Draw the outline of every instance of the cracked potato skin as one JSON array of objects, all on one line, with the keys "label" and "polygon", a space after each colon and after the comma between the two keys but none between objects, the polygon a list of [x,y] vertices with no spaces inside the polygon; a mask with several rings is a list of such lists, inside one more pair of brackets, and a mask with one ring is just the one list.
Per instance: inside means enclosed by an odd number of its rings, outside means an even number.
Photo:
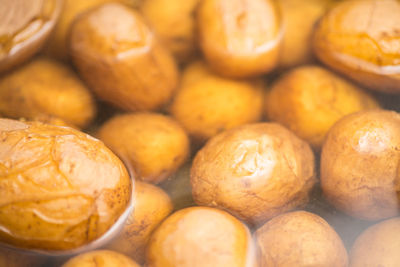
[{"label": "cracked potato skin", "polygon": [[241,219],[253,224],[258,225],[279,214],[302,206],[309,201],[309,193],[315,183],[314,156],[310,146],[281,125],[273,123],[259,123],[241,126],[222,133],[209,140],[206,144],[195,156],[190,174],[193,198],[198,205],[212,206],[227,210]]},{"label": "cracked potato skin", "polygon": [[330,130],[323,146],[321,157],[321,187],[326,198],[338,209],[352,216],[366,220],[378,220],[399,215],[400,184],[400,114],[390,111],[376,110],[355,113],[347,116],[338,121]]},{"label": "cracked potato skin", "polygon": [[106,232],[126,209],[131,197],[131,183],[130,178],[123,164],[102,142],[72,128],[48,125],[37,122],[27,123],[5,119],[0,119],[0,196],[0,242],[23,248],[51,250],[66,250],[80,247],[96,239]]},{"label": "cracked potato skin", "polygon": [[113,251],[105,250],[96,250],[94,251],[88,252],[74,257],[66,262],[60,267],[141,267],[138,264],[128,257],[122,254]]}]

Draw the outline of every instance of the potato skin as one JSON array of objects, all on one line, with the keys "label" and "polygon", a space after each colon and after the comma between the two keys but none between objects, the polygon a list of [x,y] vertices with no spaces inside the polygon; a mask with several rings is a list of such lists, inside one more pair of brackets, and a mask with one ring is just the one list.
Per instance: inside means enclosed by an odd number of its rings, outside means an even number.
[{"label": "potato skin", "polygon": [[389,219],[374,225],[365,230],[357,239],[353,245],[350,254],[350,267],[374,267],[378,266],[393,267],[399,266],[400,262],[400,257],[399,253],[400,247],[400,241],[399,237],[400,233],[400,219],[398,216],[397,218]]},{"label": "potato skin", "polygon": [[378,220],[399,215],[399,208],[400,174],[399,170],[400,154],[400,114],[394,112],[381,110],[372,110],[355,113],[347,116],[338,121],[330,130],[323,146],[321,158],[321,187],[326,198],[338,209],[352,216],[367,220]]},{"label": "potato skin", "polygon": [[142,265],[145,260],[145,249],[153,231],[172,211],[173,207],[172,202],[168,194],[158,187],[151,184],[136,181],[135,186],[135,191],[136,195],[135,202],[135,208],[127,220],[123,229],[119,236],[106,247],[129,256]]},{"label": "potato skin", "polygon": [[344,116],[348,114],[363,110],[379,108],[379,104],[375,101],[373,97],[330,71],[320,67],[311,65],[296,68],[286,74],[275,83],[266,95],[265,105],[266,117],[270,120],[280,123],[292,130],[298,136],[311,144],[314,149],[320,150],[326,134],[335,122]]},{"label": "potato skin", "polygon": [[174,173],[189,157],[189,139],[186,133],[180,125],[173,119],[167,116],[155,113],[134,113],[130,114],[118,115],[105,123],[99,130],[97,136],[112,150],[127,162],[127,164],[131,164],[136,174],[136,179],[154,183],[158,183],[164,180]]},{"label": "potato skin", "polygon": [[336,7],[330,10],[321,20],[314,33],[313,40],[314,51],[319,59],[325,64],[366,87],[376,90],[388,93],[400,93],[400,52],[399,48],[400,34],[400,2],[396,0],[384,0],[380,1],[372,0],[352,0],[339,2]]},{"label": "potato skin", "polygon": [[280,12],[274,1],[270,0],[204,0],[200,2],[197,14],[197,22],[199,33],[199,44],[204,55],[211,67],[220,74],[229,77],[241,78],[255,76],[271,71],[277,65],[282,37],[283,30]]},{"label": "potato skin", "polygon": [[264,95],[263,90],[264,84],[258,80],[234,80],[220,77],[215,74],[206,66],[204,62],[198,61],[189,65],[184,71],[180,87],[171,104],[169,109],[171,114],[180,122],[195,142],[202,144],[211,137],[225,130],[247,123],[257,122],[262,118],[263,101]]},{"label": "potato skin", "polygon": [[91,251],[74,257],[67,261],[62,267],[98,267],[96,266],[103,267],[111,266],[114,267],[141,267],[138,264],[128,257],[122,254],[113,251],[105,250],[94,250],[96,251]]},{"label": "potato skin", "polygon": [[126,209],[131,197],[131,183],[130,178],[122,162],[98,140],[71,128],[48,125],[37,122],[26,123],[1,118],[0,123],[0,191],[0,242],[24,248],[52,250],[63,250],[77,248],[92,241],[104,234]]},{"label": "potato skin", "polygon": [[272,266],[287,267],[297,266],[300,267],[312,266],[335,267],[348,267],[348,257],[347,252],[340,238],[333,228],[321,217],[312,213],[304,211],[296,211],[280,215],[270,220],[256,231],[257,246],[260,252],[260,267]]},{"label": "potato skin", "polygon": [[71,27],[69,43],[69,49],[73,62],[83,79],[98,97],[123,109],[131,111],[155,110],[160,109],[169,101],[177,85],[178,76],[177,67],[171,54],[158,41],[145,23],[143,17],[135,10],[117,3],[111,3],[102,5],[83,14],[77,18]]},{"label": "potato skin", "polygon": [[191,181],[193,197],[197,204],[221,208],[227,210],[241,219],[253,224],[258,225],[279,214],[302,206],[309,201],[309,192],[316,181],[314,169],[314,156],[310,146],[281,125],[273,123],[259,123],[241,126],[222,133],[209,140],[205,146],[197,153],[194,159],[191,171]]},{"label": "potato skin", "polygon": [[190,207],[176,212],[171,215],[156,229],[151,238],[147,250],[147,262],[149,267],[196,267],[211,266],[254,267],[255,254],[252,237],[248,228],[241,222],[226,212],[221,210],[205,207]]},{"label": "potato skin", "polygon": [[85,127],[94,117],[96,113],[96,107],[92,96],[87,88],[70,68],[50,59],[44,58],[38,58],[24,65],[12,72],[0,77],[0,114],[7,117],[18,119],[22,117],[30,120],[52,116],[57,117],[69,124],[79,127]]}]

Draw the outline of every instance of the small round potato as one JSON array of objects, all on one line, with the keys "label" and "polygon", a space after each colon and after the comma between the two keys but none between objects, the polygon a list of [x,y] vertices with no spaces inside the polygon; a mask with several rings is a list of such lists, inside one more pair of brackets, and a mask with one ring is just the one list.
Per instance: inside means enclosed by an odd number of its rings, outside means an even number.
[{"label": "small round potato", "polygon": [[96,93],[98,97],[123,109],[132,111],[143,110],[154,110],[162,108],[170,99],[177,85],[178,77],[177,67],[171,54],[158,41],[145,23],[143,17],[135,10],[118,3],[108,3],[93,9],[78,17],[71,27],[69,45],[72,59],[80,74],[92,90]]},{"label": "small round potato", "polygon": [[197,22],[199,33],[199,40],[200,46],[205,57],[214,70],[220,74],[229,77],[241,78],[255,76],[269,72],[277,65],[282,38],[283,28],[280,13],[274,0],[204,0],[200,2],[197,17]]},{"label": "small round potato", "polygon": [[45,258],[36,256],[29,254],[23,254],[18,252],[14,250],[11,250],[0,247],[0,266],[3,267],[41,267],[43,263],[44,261],[45,263]]},{"label": "small round potato", "polygon": [[290,129],[298,136],[311,144],[316,150],[320,150],[326,134],[333,124],[345,115],[362,110],[378,108],[379,104],[367,93],[333,73],[318,66],[303,66],[295,69],[286,74],[276,82],[272,88],[266,95],[265,108],[268,119],[282,124]]},{"label": "small round potato", "polygon": [[151,238],[147,250],[147,262],[149,267],[201,267],[210,266],[253,267],[255,262],[255,251],[252,237],[247,226],[226,212],[221,210],[205,207],[192,207],[177,211],[170,216],[156,229]]},{"label": "small round potato", "polygon": [[94,118],[96,111],[95,101],[89,91],[82,82],[70,68],[55,61],[44,58],[40,58],[34,60],[10,73],[0,77],[0,112],[3,116],[18,119],[22,117],[31,120],[54,116],[59,118],[69,124],[79,127],[85,127]]},{"label": "small round potato", "polygon": [[71,128],[48,125],[36,122],[28,123],[5,119],[0,119],[0,170],[1,174],[0,185],[0,242],[23,248],[50,250],[65,250],[77,248],[87,244],[103,235],[114,223],[126,209],[131,198],[131,182],[127,171],[121,161],[101,142],[85,134]]},{"label": "small round potato", "polygon": [[128,257],[122,254],[113,251],[105,250],[96,250],[82,254],[81,254],[72,258],[62,265],[62,267],[140,267],[138,264]]},{"label": "small round potato", "polygon": [[389,111],[372,110],[374,111],[364,111],[348,115],[337,122],[328,133],[327,137],[322,149],[321,162],[321,187],[326,198],[337,208],[352,216],[367,220],[378,220],[398,215],[400,211],[400,197],[398,193],[400,189],[400,114]]},{"label": "small round potato", "polygon": [[10,70],[16,66],[26,61],[41,49],[54,27],[58,18],[62,5],[62,0],[36,0],[32,1],[20,0],[2,0],[0,4],[0,73]]},{"label": "small round potato", "polygon": [[314,50],[319,59],[327,65],[363,85],[372,89],[389,93],[400,93],[400,51],[399,47],[400,39],[400,1],[396,0],[351,0],[340,2],[322,18],[315,31],[313,39]]},{"label": "small round potato", "polygon": [[253,224],[258,225],[279,214],[302,206],[308,202],[310,192],[316,181],[314,167],[314,156],[310,146],[281,125],[273,123],[259,123],[241,126],[222,133],[209,140],[205,146],[198,152],[194,159],[191,171],[191,179],[193,198],[197,204],[216,207],[227,210],[241,219]]},{"label": "small round potato", "polygon": [[135,184],[135,208],[129,217],[120,235],[109,244],[108,248],[125,254],[129,256],[142,265],[145,260],[145,250],[151,234],[156,227],[172,212],[173,207],[170,197],[160,188],[156,186],[138,181]]},{"label": "small round potato", "polygon": [[222,131],[244,124],[258,121],[262,118],[263,100],[264,96],[262,82],[257,80],[252,81],[234,80],[220,77],[212,73],[206,65],[202,62],[194,62],[185,69],[180,87],[170,107],[170,112],[183,126],[191,136],[196,143],[204,143],[206,140]]},{"label": "small round potato", "polygon": [[317,215],[304,211],[295,211],[278,216],[270,220],[256,231],[257,245],[259,250],[260,260],[260,267],[274,266],[285,267],[307,267],[311,266],[336,267],[348,267],[348,255],[341,239],[335,231],[324,219]]},{"label": "small round potato", "polygon": [[350,267],[365,267],[372,266],[396,267],[400,266],[400,253],[399,255],[400,247],[400,217],[395,218],[384,221],[370,227],[361,234],[354,243],[350,253]]},{"label": "small round potato", "polygon": [[140,8],[141,11],[157,33],[163,43],[173,54],[178,61],[184,63],[190,60],[194,55],[196,51],[195,24],[194,12],[200,0],[144,0]]}]

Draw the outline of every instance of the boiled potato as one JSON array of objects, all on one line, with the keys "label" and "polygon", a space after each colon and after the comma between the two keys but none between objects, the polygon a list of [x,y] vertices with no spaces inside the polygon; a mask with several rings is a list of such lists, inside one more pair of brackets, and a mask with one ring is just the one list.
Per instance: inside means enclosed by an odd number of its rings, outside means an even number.
[{"label": "boiled potato", "polygon": [[274,0],[204,0],[200,2],[197,14],[197,22],[199,34],[199,43],[202,51],[207,61],[215,71],[225,76],[240,78],[254,76],[266,73],[270,71],[277,65],[282,38],[283,30],[283,26],[281,16]]},{"label": "boiled potato", "polygon": [[3,267],[41,267],[43,262],[44,262],[44,258],[42,257],[38,257],[27,253],[25,254],[19,253],[16,251],[3,248],[0,248],[0,266]]},{"label": "boiled potato", "polygon": [[61,266],[64,267],[140,267],[138,264],[128,257],[122,254],[113,251],[105,250],[96,250],[94,251],[88,252],[74,257]]},{"label": "boiled potato", "polygon": [[400,210],[399,204],[400,198],[400,170],[399,166],[400,158],[400,114],[395,112],[375,110],[371,111],[364,111],[348,115],[337,122],[330,130],[323,146],[321,158],[321,187],[326,198],[337,208],[352,216],[367,220],[378,220],[398,215]]},{"label": "boiled potato", "polygon": [[350,255],[350,267],[377,267],[381,266],[390,267],[396,267],[400,266],[400,256],[398,252],[400,251],[400,218],[399,217],[387,220],[386,220],[370,227],[359,236],[353,245]]},{"label": "boiled potato", "polygon": [[30,120],[47,117],[57,117],[66,123],[80,127],[85,127],[94,118],[96,111],[96,107],[93,98],[88,90],[75,74],[70,68],[50,59],[42,58],[34,60],[10,73],[0,77],[0,112],[3,116],[17,119],[22,117]]},{"label": "boiled potato", "polygon": [[147,262],[149,267],[198,267],[211,266],[250,267],[254,266],[255,258],[255,253],[253,245],[252,237],[248,228],[241,222],[226,212],[221,210],[205,207],[190,207],[176,212],[167,218],[156,230],[151,237],[147,250]]},{"label": "boiled potato", "polygon": [[107,231],[127,208],[131,197],[131,182],[128,173],[120,160],[98,140],[71,128],[48,125],[36,122],[28,123],[12,120],[0,119],[0,196],[0,243],[4,243],[18,247],[35,249],[54,250],[66,250],[80,247],[98,238]]},{"label": "boiled potato", "polygon": [[117,3],[111,3],[102,5],[79,16],[71,28],[69,43],[70,52],[74,63],[83,79],[96,94],[100,98],[120,108],[133,111],[140,110],[153,110],[162,108],[170,99],[177,85],[178,75],[176,65],[171,54],[159,42],[144,21],[143,17],[135,10]]},{"label": "boiled potato", "polygon": [[320,216],[304,211],[296,211],[280,215],[270,220],[256,231],[257,246],[259,250],[260,260],[260,267],[272,266],[287,267],[307,267],[311,266],[336,267],[348,267],[348,259],[347,252],[340,238],[333,228]]},{"label": "boiled potato", "polygon": [[224,132],[210,139],[207,143],[195,156],[191,171],[191,181],[193,197],[197,204],[221,208],[252,224],[258,225],[279,214],[302,206],[308,202],[310,191],[316,181],[314,167],[314,156],[309,145],[284,127],[274,123],[258,123],[241,126]]},{"label": "boiled potato", "polygon": [[98,137],[127,163],[132,166],[137,176],[137,179],[153,183],[158,183],[164,180],[174,173],[187,159],[189,155],[189,139],[182,127],[176,121],[169,117],[164,115],[153,113],[134,113],[121,115],[112,118],[101,127],[98,132]]},{"label": "boiled potato", "polygon": [[143,264],[145,260],[145,250],[151,234],[156,227],[170,214],[173,208],[170,197],[164,191],[158,187],[153,185],[141,182],[135,182],[135,208],[129,217],[120,235],[107,246],[108,248],[128,255],[139,263]]},{"label": "boiled potato", "polygon": [[330,10],[321,20],[314,33],[313,42],[315,53],[322,62],[361,84],[372,89],[389,93],[400,93],[400,51],[399,47],[400,39],[400,31],[399,27],[400,23],[400,2],[396,0],[352,0],[339,2],[336,7]]},{"label": "boiled potato", "polygon": [[323,68],[316,66],[301,66],[285,74],[273,85],[271,90],[266,95],[265,108],[267,117],[271,120],[283,124],[301,138],[310,143],[316,150],[320,150],[326,134],[333,124],[342,117],[348,114],[363,110],[378,108],[379,104],[367,93],[333,73]]},{"label": "boiled potato", "polygon": [[260,120],[262,116],[263,100],[263,84],[259,81],[254,81],[234,80],[220,77],[211,72],[209,68],[202,62],[194,62],[185,69],[183,75],[180,87],[170,106],[170,112],[183,126],[191,136],[195,142],[202,143],[211,137],[225,130],[247,123],[256,122]]}]

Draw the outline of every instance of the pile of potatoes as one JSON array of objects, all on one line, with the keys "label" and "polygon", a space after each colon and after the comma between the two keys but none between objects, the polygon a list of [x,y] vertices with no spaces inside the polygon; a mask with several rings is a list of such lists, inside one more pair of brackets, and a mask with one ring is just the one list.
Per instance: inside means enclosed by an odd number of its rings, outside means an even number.
[{"label": "pile of potatoes", "polygon": [[400,266],[400,39],[400,2],[395,0],[2,0],[0,11],[0,267],[47,267],[120,266],[179,267],[230,266],[234,267],[295,266],[353,267],[362,266]]}]

